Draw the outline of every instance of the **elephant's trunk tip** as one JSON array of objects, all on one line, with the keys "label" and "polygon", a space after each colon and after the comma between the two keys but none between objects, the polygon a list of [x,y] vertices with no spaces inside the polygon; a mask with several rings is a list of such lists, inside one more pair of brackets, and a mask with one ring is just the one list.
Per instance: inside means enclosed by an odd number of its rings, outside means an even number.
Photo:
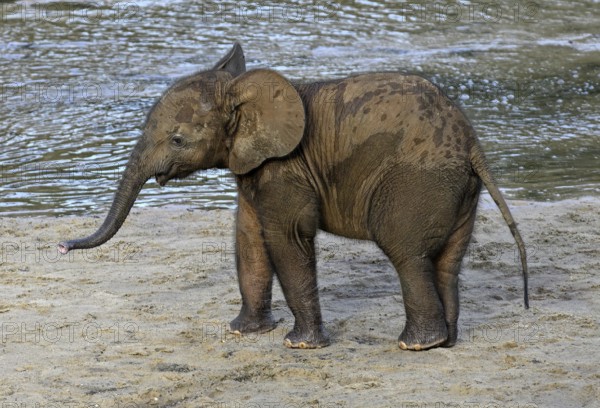
[{"label": "elephant's trunk tip", "polygon": [[69,242],[60,242],[58,245],[58,250],[60,253],[64,255],[68,253],[72,247]]}]

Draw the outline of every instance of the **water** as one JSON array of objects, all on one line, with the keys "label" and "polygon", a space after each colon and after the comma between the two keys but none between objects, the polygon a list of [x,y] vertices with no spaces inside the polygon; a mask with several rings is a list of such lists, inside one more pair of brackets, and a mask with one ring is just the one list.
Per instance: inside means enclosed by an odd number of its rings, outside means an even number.
[{"label": "water", "polygon": [[[444,88],[450,96],[459,100],[476,127],[502,190],[509,198],[548,201],[600,193],[600,1],[566,1],[486,3],[482,2],[400,2],[363,0],[334,2],[305,1],[271,2],[206,2],[178,1],[162,4],[158,1],[116,2],[0,2],[0,215],[53,215],[106,212],[121,172],[150,106],[176,78],[212,66],[230,47],[234,40],[242,41],[249,68],[270,67],[295,80],[323,79],[376,70],[398,70],[422,73]],[[136,206],[155,206],[171,203],[196,208],[234,207],[236,188],[228,171],[205,171],[162,188],[150,180],[139,197]]]}]

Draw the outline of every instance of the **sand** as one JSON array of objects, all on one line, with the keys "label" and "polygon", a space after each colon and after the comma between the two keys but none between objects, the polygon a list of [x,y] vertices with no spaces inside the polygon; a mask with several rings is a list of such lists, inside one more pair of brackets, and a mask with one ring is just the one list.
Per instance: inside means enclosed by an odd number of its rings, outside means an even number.
[{"label": "sand", "polygon": [[430,407],[600,407],[600,201],[591,198],[551,203],[509,202],[529,249],[531,309],[523,309],[521,276],[513,239],[490,198],[483,196],[474,235],[461,275],[461,309],[459,341],[454,348],[417,352],[401,351],[396,344],[405,319],[398,279],[390,263],[373,244],[320,233],[317,244],[320,294],[325,323],[334,340],[331,346],[317,350],[289,350],[282,345],[283,337],[294,322],[277,285],[274,292],[274,315],[280,322],[275,332],[242,338],[227,332],[228,322],[237,315],[240,305],[233,254],[233,211],[223,210],[202,211],[176,207],[134,209],[119,234],[98,250],[58,255],[56,242],[94,231],[102,217],[2,218],[0,222],[0,400],[2,408],[55,407]]}]

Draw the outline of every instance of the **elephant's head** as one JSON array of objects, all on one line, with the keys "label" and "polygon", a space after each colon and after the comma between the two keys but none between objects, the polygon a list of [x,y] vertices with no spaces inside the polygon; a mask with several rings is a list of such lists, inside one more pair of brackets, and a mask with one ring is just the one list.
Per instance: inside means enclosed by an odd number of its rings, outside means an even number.
[{"label": "elephant's head", "polygon": [[303,136],[305,120],[304,106],[294,87],[282,76],[271,70],[255,70],[246,72],[243,52],[240,45],[236,43],[230,52],[211,69],[183,78],[170,87],[150,111],[141,136],[130,157],[108,214],[102,226],[93,234],[85,238],[59,243],[59,251],[64,254],[73,249],[92,248],[101,245],[112,237],[122,225],[144,183],[154,177],[161,187],[173,178],[184,178],[196,171],[211,168],[229,168],[237,175],[247,174],[268,159],[287,155],[295,149]]}]

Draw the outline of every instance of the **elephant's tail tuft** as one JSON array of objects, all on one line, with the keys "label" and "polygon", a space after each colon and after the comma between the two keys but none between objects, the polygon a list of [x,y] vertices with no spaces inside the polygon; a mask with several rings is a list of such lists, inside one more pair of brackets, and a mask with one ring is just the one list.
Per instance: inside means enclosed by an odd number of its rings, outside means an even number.
[{"label": "elephant's tail tuft", "polygon": [[529,309],[528,284],[528,272],[526,250],[524,242],[519,232],[508,206],[496,184],[493,176],[488,166],[483,152],[478,142],[476,142],[471,149],[470,159],[473,170],[480,178],[487,189],[490,195],[500,210],[504,219],[508,226],[516,242],[519,252],[521,261],[524,287],[524,300],[525,308]]}]

